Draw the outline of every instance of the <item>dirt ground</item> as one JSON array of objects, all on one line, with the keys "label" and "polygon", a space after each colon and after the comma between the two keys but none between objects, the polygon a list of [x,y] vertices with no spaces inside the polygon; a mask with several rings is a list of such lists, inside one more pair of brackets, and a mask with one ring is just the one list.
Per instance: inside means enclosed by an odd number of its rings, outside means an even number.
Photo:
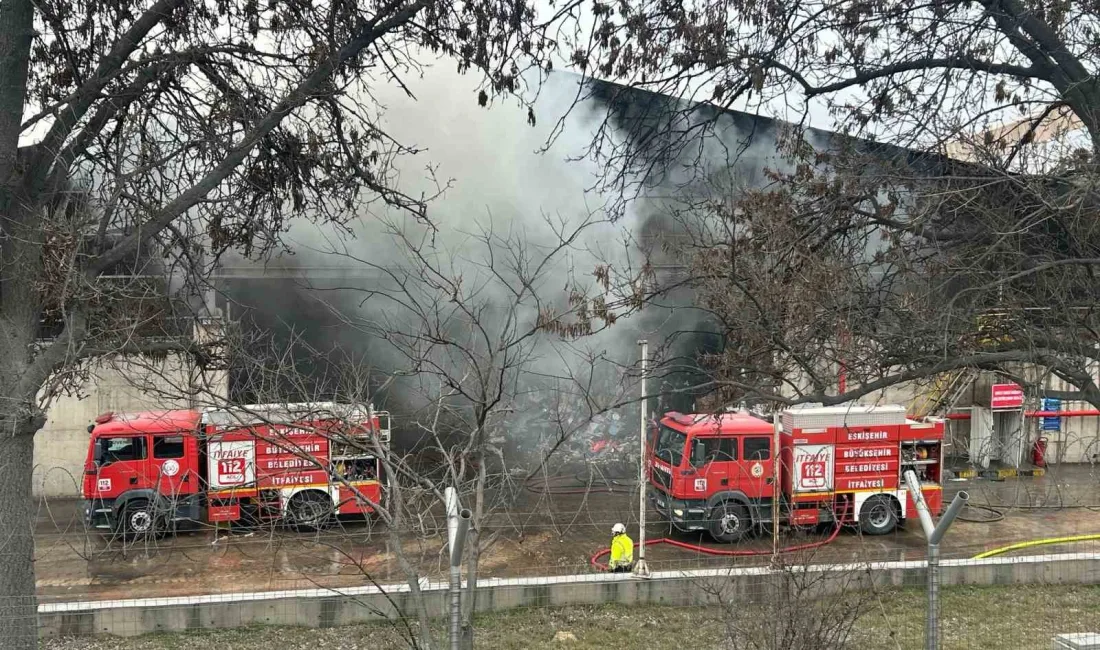
[{"label": "dirt ground", "polygon": [[[280,530],[246,534],[210,530],[183,534],[148,545],[126,548],[83,530],[76,501],[50,501],[41,503],[37,533],[37,569],[39,593],[43,601],[148,597],[317,587],[341,587],[401,580],[379,531],[366,522],[347,522],[339,529],[313,535]],[[636,535],[637,494],[619,487],[620,492],[595,491],[587,495],[548,495],[528,492],[508,511],[495,514],[481,531],[491,542],[484,555],[481,574],[488,577],[572,574],[591,570],[589,557],[608,544],[611,525],[621,521]],[[973,503],[997,506],[997,513],[974,508],[963,513],[966,518],[996,522],[957,521],[943,545],[944,557],[971,557],[976,553],[1023,540],[1100,532],[1100,475],[1085,466],[1053,470],[1045,477],[998,480],[951,481],[946,487],[946,499],[965,488]],[[891,536],[863,537],[846,529],[834,542],[814,552],[814,561],[923,559],[925,541],[915,521]],[[654,570],[747,565],[767,561],[762,557],[715,557],[665,546],[654,546],[647,550],[647,559]],[[443,537],[408,541],[405,547],[423,575],[433,579],[444,577]],[[646,535],[651,539],[667,536],[717,549],[729,549],[698,535],[675,534],[650,511]],[[1068,552],[1074,550],[1100,550],[1100,543],[1082,543],[1069,547],[1046,547],[1033,552]],[[813,535],[783,532],[782,544],[797,544],[815,539]],[[770,549],[770,538],[739,544],[738,549]]]},{"label": "dirt ground", "polygon": [[[476,622],[478,647],[505,650],[567,648],[574,650],[604,650],[622,648],[646,648],[650,650],[680,650],[686,641],[699,650],[746,647],[745,639],[739,644],[729,643],[727,623],[731,622],[735,632],[752,636],[755,632],[737,629],[738,621],[721,608],[700,608],[648,606],[636,607],[607,606],[603,607],[542,608],[479,616]],[[1057,634],[1100,631],[1100,586],[1035,586],[1024,589],[1009,587],[959,587],[944,589],[942,604],[943,648],[950,650],[1045,650]],[[189,650],[196,647],[225,648],[279,648],[283,650],[346,650],[408,647],[400,626],[379,624],[328,629],[268,628],[165,634],[134,638],[91,637],[43,640],[41,650]],[[887,590],[859,603],[861,610],[845,646],[865,650],[918,650],[922,647],[924,596],[919,590]],[[765,643],[751,647],[773,647]]]}]

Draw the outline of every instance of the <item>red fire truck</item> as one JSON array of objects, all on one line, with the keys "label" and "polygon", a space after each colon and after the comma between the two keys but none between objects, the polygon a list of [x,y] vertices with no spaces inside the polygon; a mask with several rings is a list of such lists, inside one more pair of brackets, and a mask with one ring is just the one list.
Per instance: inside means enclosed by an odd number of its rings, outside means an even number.
[{"label": "red fire truck", "polygon": [[656,509],[681,531],[707,530],[717,541],[734,542],[746,536],[757,524],[770,523],[776,511],[782,524],[806,526],[828,521],[857,525],[867,535],[888,534],[917,510],[901,476],[907,469],[917,472],[925,499],[935,515],[942,509],[943,420],[917,421],[906,419],[904,406],[843,406],[795,408],[782,412],[779,432],[772,423],[746,412],[699,416],[670,412],[661,419],[651,439],[649,455],[649,497]]},{"label": "red fire truck", "polygon": [[250,523],[279,520],[304,528],[321,528],[338,515],[369,514],[382,497],[381,467],[376,454],[377,444],[387,446],[390,436],[389,414],[370,406],[323,403],[252,405],[222,410],[170,410],[126,414],[104,413],[88,428],[91,435],[82,488],[88,526],[132,536],[160,533],[203,523],[242,521]]}]

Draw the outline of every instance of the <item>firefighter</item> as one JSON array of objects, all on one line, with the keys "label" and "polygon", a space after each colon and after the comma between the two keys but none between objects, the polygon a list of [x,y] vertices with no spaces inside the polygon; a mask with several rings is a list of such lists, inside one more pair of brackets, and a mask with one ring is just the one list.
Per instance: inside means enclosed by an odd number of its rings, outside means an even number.
[{"label": "firefighter", "polygon": [[614,572],[630,572],[633,564],[633,552],[634,544],[632,540],[626,533],[626,528],[624,524],[620,523],[616,523],[612,528],[611,555],[609,565],[609,571]]}]

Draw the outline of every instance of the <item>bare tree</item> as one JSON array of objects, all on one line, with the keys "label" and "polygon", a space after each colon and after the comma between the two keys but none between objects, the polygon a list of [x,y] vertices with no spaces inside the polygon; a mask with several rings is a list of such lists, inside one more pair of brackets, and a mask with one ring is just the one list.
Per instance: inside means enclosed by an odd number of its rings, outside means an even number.
[{"label": "bare tree", "polygon": [[[595,76],[624,81],[629,89],[593,83],[588,94],[604,97],[611,108],[591,152],[607,163],[606,184],[628,198],[675,195],[663,207],[689,225],[693,302],[719,324],[725,346],[704,362],[717,372],[712,385],[719,404],[750,397],[835,403],[875,393],[892,385],[970,368],[993,370],[1042,391],[1044,378],[1052,375],[1071,388],[1046,394],[1098,403],[1094,274],[1099,260],[1095,230],[1097,121],[1092,78],[1098,64],[1090,36],[1099,21],[1094,7],[1080,2],[1049,6],[1001,0],[940,4],[889,3],[877,6],[814,0],[779,6],[643,3],[615,9],[601,4],[594,12],[597,38],[578,42],[574,62]],[[754,123],[767,133],[755,142],[742,126],[749,118],[726,112],[737,107],[787,117],[797,124]],[[840,136],[808,128],[806,123],[837,130]],[[777,155],[765,160],[760,145]]]},{"label": "bare tree", "polygon": [[[595,266],[586,264],[585,238],[603,222],[592,216],[575,223],[548,218],[540,229],[497,225],[489,219],[465,230],[461,237],[441,236],[429,229],[386,220],[386,234],[401,258],[381,264],[338,243],[329,253],[357,267],[372,268],[383,276],[382,280],[354,293],[354,307],[329,300],[328,304],[349,325],[388,343],[399,356],[395,385],[420,397],[414,425],[423,433],[419,454],[440,469],[426,479],[438,489],[445,485],[455,486],[473,514],[466,561],[466,596],[463,615],[463,644],[472,648],[474,606],[481,557],[499,538],[485,526],[493,512],[508,505],[523,488],[523,480],[541,460],[530,443],[540,430],[555,427],[555,417],[533,418],[522,410],[534,402],[552,403],[561,392],[575,392],[588,415],[610,407],[616,399],[586,392],[583,372],[592,359],[574,354],[569,342],[597,335],[615,322],[610,310],[600,307],[607,296],[601,283],[584,277],[583,270]],[[567,437],[580,427],[583,416],[560,434]]]},{"label": "bare tree", "polygon": [[[404,196],[393,183],[391,159],[409,151],[384,133],[370,91],[380,83],[402,88],[402,75],[414,74],[426,56],[444,55],[483,76],[481,100],[516,89],[523,68],[538,64],[551,44],[541,36],[532,7],[522,3],[410,1],[291,3],[157,1],[90,2],[6,0],[0,6],[0,247],[0,316],[4,331],[0,388],[5,401],[0,438],[0,518],[6,531],[0,575],[0,633],[13,648],[35,647],[35,613],[30,486],[32,439],[43,423],[49,383],[81,359],[108,352],[195,351],[189,336],[167,336],[151,342],[131,329],[102,331],[89,304],[93,296],[114,295],[107,275],[132,275],[154,261],[176,279],[201,277],[224,249],[257,255],[276,246],[288,212],[308,212],[316,219],[342,223],[360,205],[384,201],[425,220],[425,198]],[[71,182],[86,190],[94,205],[77,219],[63,205]],[[41,321],[48,315],[55,322],[49,342],[38,343]]]}]

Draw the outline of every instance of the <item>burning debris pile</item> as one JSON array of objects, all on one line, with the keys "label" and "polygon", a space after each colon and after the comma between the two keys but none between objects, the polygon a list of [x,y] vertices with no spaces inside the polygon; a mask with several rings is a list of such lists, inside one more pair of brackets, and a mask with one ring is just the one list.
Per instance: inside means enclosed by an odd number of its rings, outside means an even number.
[{"label": "burning debris pile", "polygon": [[632,475],[639,453],[638,429],[636,424],[639,411],[637,404],[595,413],[585,396],[548,390],[532,390],[516,397],[516,410],[507,418],[504,426],[514,460],[535,467],[545,464],[563,473],[588,475],[595,474],[618,477]]}]

